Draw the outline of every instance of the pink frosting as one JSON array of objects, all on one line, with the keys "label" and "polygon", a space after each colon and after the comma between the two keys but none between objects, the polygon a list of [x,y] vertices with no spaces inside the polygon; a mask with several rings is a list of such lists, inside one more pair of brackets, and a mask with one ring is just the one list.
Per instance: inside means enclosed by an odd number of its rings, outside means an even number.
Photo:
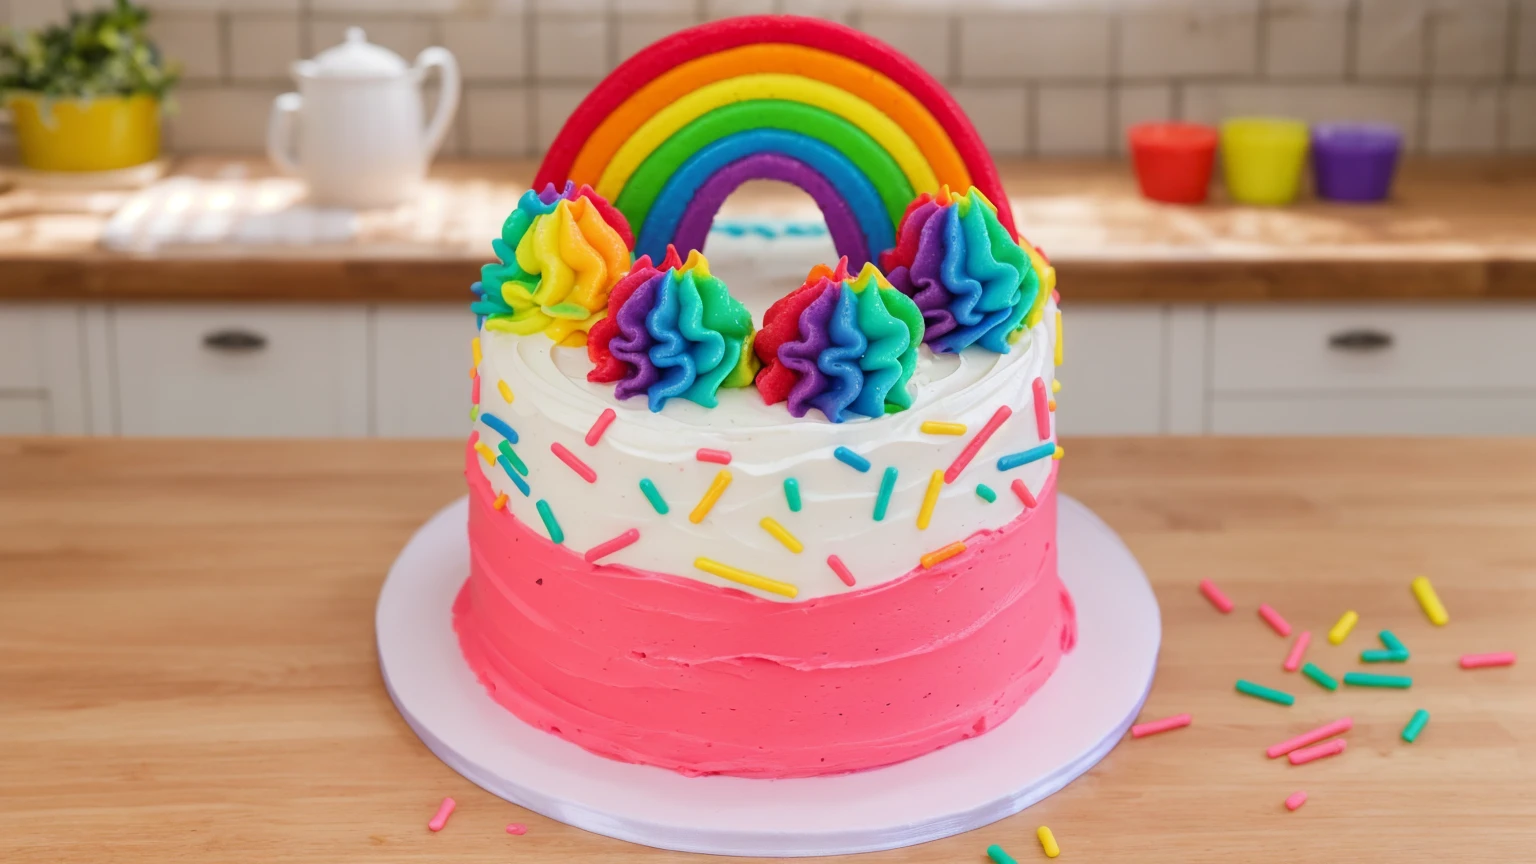
[{"label": "pink frosting", "polygon": [[665,767],[688,775],[723,774],[760,778],[799,777],[861,770],[899,762],[982,733],[1010,717],[1047,679],[1076,638],[1073,603],[1057,574],[1054,472],[1032,508],[999,530],[974,533],[962,555],[877,586],[802,602],[779,602],[673,575],[584,561],[578,551],[554,544],[505,511],[492,508],[492,491],[469,451],[471,573],[453,606],[454,622],[465,658],[495,700],[526,722],[617,760]]}]

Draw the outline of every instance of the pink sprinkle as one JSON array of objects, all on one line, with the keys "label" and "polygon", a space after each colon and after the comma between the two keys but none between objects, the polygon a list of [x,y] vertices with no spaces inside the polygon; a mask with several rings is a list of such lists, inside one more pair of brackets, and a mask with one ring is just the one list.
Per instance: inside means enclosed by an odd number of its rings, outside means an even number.
[{"label": "pink sprinkle", "polygon": [[1042,441],[1050,439],[1050,421],[1047,390],[1042,377],[1037,377],[1032,384],[1034,405],[1038,434]]},{"label": "pink sprinkle", "polygon": [[1311,631],[1302,631],[1298,636],[1283,664],[1284,671],[1291,672],[1297,671],[1311,640]]},{"label": "pink sprinkle", "polygon": [[472,376],[472,391],[471,398],[472,404],[480,404],[481,379],[477,371]]},{"label": "pink sprinkle", "polygon": [[1513,665],[1516,661],[1516,656],[1514,652],[1496,652],[1498,653],[1474,654],[1463,655],[1460,659],[1460,668],[1467,669],[1507,666]]},{"label": "pink sprinkle", "polygon": [[1010,488],[1026,507],[1031,509],[1037,506],[1037,501],[1025,484],[1022,478],[1014,480],[1010,486]]},{"label": "pink sprinkle", "polygon": [[506,833],[520,836],[526,834],[527,830],[527,826],[519,823],[511,823],[506,826]]},{"label": "pink sprinkle", "polygon": [[829,556],[827,560],[828,565],[839,577],[844,584],[850,587],[855,585],[855,578],[851,572],[836,554]]},{"label": "pink sprinkle", "polygon": [[729,451],[705,448],[700,448],[696,454],[697,461],[728,465],[732,459],[732,455]]},{"label": "pink sprinkle", "polygon": [[551,451],[563,462],[585,480],[590,483],[595,483],[597,476],[596,472],[563,445],[556,442],[551,444]]},{"label": "pink sprinkle", "polygon": [[637,528],[630,528],[616,537],[598,544],[587,551],[584,555],[585,562],[592,563],[634,543],[641,537]]},{"label": "pink sprinkle", "polygon": [[1350,730],[1352,726],[1352,718],[1344,717],[1336,721],[1316,728],[1300,735],[1267,748],[1265,752],[1269,758],[1277,758],[1299,749]]},{"label": "pink sprinkle", "polygon": [[1304,791],[1297,791],[1286,798],[1284,803],[1288,811],[1294,811],[1301,807],[1307,800],[1307,793]]},{"label": "pink sprinkle", "polygon": [[449,817],[456,807],[456,803],[454,799],[450,797],[445,797],[442,801],[437,811],[428,824],[429,829],[434,832],[441,831],[445,826]]},{"label": "pink sprinkle", "polygon": [[1344,752],[1347,746],[1347,739],[1339,738],[1315,746],[1293,751],[1289,754],[1288,759],[1292,765],[1302,765],[1319,759],[1337,755]]},{"label": "pink sprinkle", "polygon": [[1228,598],[1215,584],[1208,579],[1202,579],[1199,584],[1199,588],[1202,594],[1222,613],[1230,613],[1234,607],[1233,603]]},{"label": "pink sprinkle", "polygon": [[1188,726],[1192,721],[1192,715],[1185,713],[1160,720],[1139,724],[1132,726],[1131,731],[1134,738],[1138,738]]},{"label": "pink sprinkle", "polygon": [[585,436],[584,441],[589,446],[595,446],[600,440],[606,430],[614,421],[617,413],[611,408],[606,408],[594,422]]},{"label": "pink sprinkle", "polygon": [[1267,604],[1261,604],[1257,613],[1282,637],[1289,636],[1291,632],[1291,626],[1279,613]]},{"label": "pink sprinkle", "polygon": [[478,429],[472,429],[469,436],[468,442],[471,449],[479,440],[479,434]]},{"label": "pink sprinkle", "polygon": [[946,483],[953,483],[974,458],[986,442],[1012,413],[1011,409],[1006,405],[1001,405],[979,432],[967,444],[960,454],[945,472],[944,477]]}]

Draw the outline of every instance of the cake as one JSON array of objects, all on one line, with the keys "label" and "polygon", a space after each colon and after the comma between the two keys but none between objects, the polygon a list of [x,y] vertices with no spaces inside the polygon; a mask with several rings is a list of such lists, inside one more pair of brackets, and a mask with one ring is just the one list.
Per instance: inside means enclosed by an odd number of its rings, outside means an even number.
[{"label": "cake", "polygon": [[[479,332],[472,346],[473,429],[466,455],[471,566],[451,612],[466,663],[513,723],[524,722],[606,757],[691,774],[783,779],[864,770],[900,762],[985,732],[1011,717],[1045,683],[1076,639],[1073,603],[1057,572],[1054,368],[1062,350],[1053,268],[1018,232],[994,167],[965,115],[937,82],[892,48],[837,23],[787,16],[753,16],[708,24],[670,36],[626,61],[575,110],[499,238],[475,288]],[[754,178],[793,183],[817,201],[839,254],[775,297],[736,297],[701,252],[714,215],[730,191]]]}]

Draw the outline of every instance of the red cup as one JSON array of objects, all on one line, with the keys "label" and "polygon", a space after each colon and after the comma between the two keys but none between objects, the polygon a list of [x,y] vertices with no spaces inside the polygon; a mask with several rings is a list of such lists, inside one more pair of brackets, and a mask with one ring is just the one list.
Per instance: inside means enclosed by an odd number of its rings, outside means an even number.
[{"label": "red cup", "polygon": [[1199,124],[1171,122],[1137,124],[1129,129],[1128,136],[1134,166],[1142,194],[1149,199],[1166,203],[1195,204],[1205,201],[1213,168],[1218,139],[1217,129]]}]

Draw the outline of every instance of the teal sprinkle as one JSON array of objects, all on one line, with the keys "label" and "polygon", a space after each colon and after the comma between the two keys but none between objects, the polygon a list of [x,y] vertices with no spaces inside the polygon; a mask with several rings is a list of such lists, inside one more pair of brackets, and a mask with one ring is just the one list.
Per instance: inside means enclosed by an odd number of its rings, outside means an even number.
[{"label": "teal sprinkle", "polygon": [[994,844],[987,848],[986,852],[990,859],[997,864],[1017,864],[1016,860],[999,846]]},{"label": "teal sprinkle", "polygon": [[528,476],[528,469],[526,465],[515,452],[509,442],[504,440],[498,443],[498,449],[502,456],[508,460],[516,472],[524,476]]},{"label": "teal sprinkle", "polygon": [[536,508],[550,536],[551,541],[557,544],[562,544],[564,540],[564,534],[549,505],[545,500],[541,499],[536,502]]},{"label": "teal sprinkle", "polygon": [[1378,635],[1380,640],[1389,650],[1403,653],[1406,657],[1408,650],[1404,644],[1390,630],[1381,630]]},{"label": "teal sprinkle", "polygon": [[1410,743],[1414,742],[1430,719],[1429,713],[1423,709],[1418,709],[1403,730],[1401,736],[1403,740]]},{"label": "teal sprinkle", "polygon": [[1312,663],[1308,662],[1303,666],[1302,671],[1306,676],[1321,686],[1330,691],[1337,690],[1339,685],[1337,680]]},{"label": "teal sprinkle", "polygon": [[997,495],[995,491],[985,484],[978,484],[975,490],[977,495],[988,503],[993,503],[997,500]]},{"label": "teal sprinkle", "polygon": [[1343,681],[1346,685],[1356,686],[1401,689],[1406,689],[1412,686],[1412,678],[1407,676],[1396,676],[1354,672],[1349,672],[1344,675]]},{"label": "teal sprinkle", "polygon": [[526,481],[514,470],[514,467],[505,455],[497,456],[497,461],[514,484],[525,497],[530,496],[530,488]]},{"label": "teal sprinkle", "polygon": [[1050,440],[1033,448],[1013,454],[1006,455],[998,459],[996,468],[1000,471],[1006,471],[1054,455],[1056,444]]},{"label": "teal sprinkle", "polygon": [[648,478],[644,478],[639,483],[640,489],[657,513],[665,516],[669,511],[668,505],[652,481]]},{"label": "teal sprinkle", "polygon": [[786,500],[788,507],[791,512],[800,512],[802,508],[802,503],[798,480],[790,476],[783,481],[783,487]]},{"label": "teal sprinkle", "polygon": [[1405,662],[1411,657],[1408,651],[1398,651],[1390,650],[1362,650],[1360,660],[1365,663],[1376,663],[1391,662],[1398,663]]},{"label": "teal sprinkle", "polygon": [[898,475],[898,468],[891,466],[886,468],[883,474],[876,501],[873,514],[874,521],[884,521]]},{"label": "teal sprinkle", "polygon": [[839,446],[834,451],[834,458],[862,473],[867,472],[871,466],[870,461],[844,446]]},{"label": "teal sprinkle", "polygon": [[1294,705],[1295,697],[1288,693],[1259,685],[1245,680],[1239,679],[1236,683],[1236,688],[1239,692],[1285,706]]}]

